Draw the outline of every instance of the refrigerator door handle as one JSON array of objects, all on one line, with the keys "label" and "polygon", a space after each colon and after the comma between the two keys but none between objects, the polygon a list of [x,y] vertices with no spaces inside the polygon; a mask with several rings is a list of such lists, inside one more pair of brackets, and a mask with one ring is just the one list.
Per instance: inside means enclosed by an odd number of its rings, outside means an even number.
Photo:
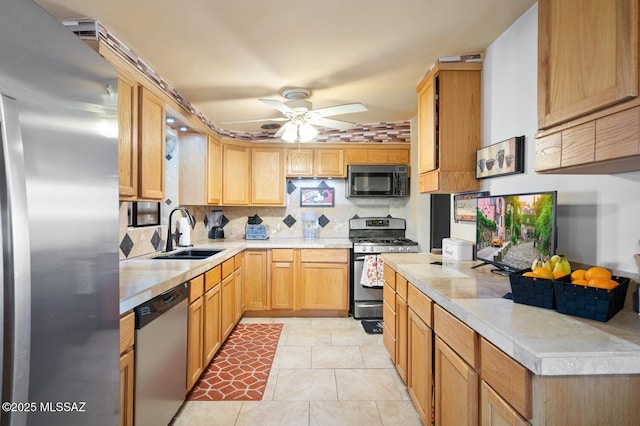
[{"label": "refrigerator door handle", "polygon": [[[0,93],[0,234],[2,241],[0,248],[0,264],[2,272],[0,276],[0,317],[5,319],[4,325],[0,330],[0,337],[5,350],[0,351],[0,376],[2,384],[2,402],[17,403],[29,403],[29,383],[31,320],[31,275],[29,233],[23,145],[17,104],[16,100]],[[3,425],[20,426],[26,425],[27,412],[6,412],[2,410],[0,420]]]}]

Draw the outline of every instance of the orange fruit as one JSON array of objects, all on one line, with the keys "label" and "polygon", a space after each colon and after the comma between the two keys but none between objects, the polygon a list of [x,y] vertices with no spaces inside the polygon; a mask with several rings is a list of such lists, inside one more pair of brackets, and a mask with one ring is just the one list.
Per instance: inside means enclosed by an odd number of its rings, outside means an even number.
[{"label": "orange fruit", "polygon": [[575,269],[571,274],[571,278],[572,282],[576,280],[585,280],[585,276],[586,270],[582,269]]},{"label": "orange fruit", "polygon": [[588,281],[592,279],[593,278],[605,278],[608,280],[612,279],[611,278],[611,273],[606,269],[601,267],[595,266],[590,268],[585,272],[584,279]]},{"label": "orange fruit", "polygon": [[609,279],[601,277],[594,277],[596,278],[591,278],[588,282],[588,286],[592,287],[603,288],[601,289],[611,290],[617,286],[618,284],[616,281]]},{"label": "orange fruit", "polygon": [[582,279],[572,280],[572,284],[581,285],[587,286],[588,284],[586,280]]},{"label": "orange fruit", "polygon": [[554,276],[553,272],[546,268],[541,267],[537,267],[533,272],[540,278],[547,279],[552,279],[555,277]]},{"label": "orange fruit", "polygon": [[556,271],[552,273],[555,279],[562,277],[566,275],[568,275],[563,271]]},{"label": "orange fruit", "polygon": [[537,274],[531,271],[526,271],[528,272],[525,272],[521,275],[528,277],[537,278],[538,276]]}]

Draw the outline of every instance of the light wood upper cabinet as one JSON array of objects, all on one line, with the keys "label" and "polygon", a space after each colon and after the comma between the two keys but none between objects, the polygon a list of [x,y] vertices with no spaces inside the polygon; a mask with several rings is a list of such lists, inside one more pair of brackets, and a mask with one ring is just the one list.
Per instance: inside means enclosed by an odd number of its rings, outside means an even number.
[{"label": "light wood upper cabinet", "polygon": [[164,104],[163,100],[142,85],[140,89],[139,116],[139,168],[140,190],[138,196],[143,199],[163,199],[164,193],[165,117]]},{"label": "light wood upper cabinet", "polygon": [[136,82],[124,74],[120,73],[118,79],[118,124],[119,146],[119,193],[121,198],[128,198],[137,196],[138,182],[138,97],[138,86]]},{"label": "light wood upper cabinet", "polygon": [[476,177],[476,152],[480,147],[481,113],[481,63],[437,63],[417,87],[418,97],[418,123],[419,169],[420,175],[419,190],[423,193],[449,193],[478,190],[480,185]]},{"label": "light wood upper cabinet", "polygon": [[638,2],[634,0],[615,0],[604,2],[596,0],[571,0],[559,2],[541,0],[539,4],[538,37],[539,52],[538,73],[538,117],[539,131],[536,137],[536,171],[550,173],[616,173],[640,170],[640,100],[638,96],[639,45]]},{"label": "light wood upper cabinet", "polygon": [[284,206],[286,201],[285,198],[285,187],[284,164],[285,153],[283,148],[259,148],[255,147],[251,149],[251,205],[274,205]]},{"label": "light wood upper cabinet", "polygon": [[538,114],[539,128],[544,129],[624,101],[638,95],[638,2],[634,0],[565,0],[561,1],[541,0],[538,6],[539,22],[538,44],[539,48],[538,91]]},{"label": "light wood upper cabinet", "polygon": [[222,194],[223,204],[228,205],[248,205],[250,202],[250,182],[251,160],[251,148],[243,146],[227,144],[223,144],[222,155],[223,161]]},{"label": "light wood upper cabinet", "polygon": [[287,176],[296,177],[312,177],[314,172],[313,159],[314,149],[287,149]]},{"label": "light wood upper cabinet", "polygon": [[410,164],[410,152],[409,148],[377,148],[346,148],[344,154],[345,165],[358,164]]},{"label": "light wood upper cabinet", "polygon": [[314,158],[314,165],[316,173],[319,177],[342,177],[346,176],[344,164],[344,151],[341,149],[321,149],[315,151]]},{"label": "light wood upper cabinet", "polygon": [[346,177],[345,158],[345,149],[323,148],[315,149],[307,148],[305,149],[287,149],[287,159],[286,172],[287,176],[296,177]]},{"label": "light wood upper cabinet", "polygon": [[207,184],[206,188],[207,200],[207,204],[213,205],[217,205],[221,203],[222,199],[222,146],[220,141],[209,135],[207,139]]}]

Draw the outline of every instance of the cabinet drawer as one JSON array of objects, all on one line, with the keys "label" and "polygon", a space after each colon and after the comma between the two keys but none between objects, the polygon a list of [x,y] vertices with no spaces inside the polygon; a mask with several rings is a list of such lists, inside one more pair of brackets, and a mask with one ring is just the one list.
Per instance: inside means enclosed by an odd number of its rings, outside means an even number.
[{"label": "cabinet drawer", "polygon": [[201,297],[204,292],[204,284],[205,278],[204,274],[198,276],[191,279],[189,283],[189,304]]},{"label": "cabinet drawer", "polygon": [[230,275],[233,272],[235,268],[234,263],[235,263],[233,258],[227,260],[222,263],[222,277],[223,279]]},{"label": "cabinet drawer", "polygon": [[405,278],[398,274],[396,274],[396,292],[405,302],[407,299],[407,281]]},{"label": "cabinet drawer", "polygon": [[479,336],[474,331],[452,315],[436,304],[434,307],[434,332],[461,357],[476,370],[479,368]]},{"label": "cabinet drawer", "polygon": [[420,318],[425,324],[432,328],[433,326],[432,314],[433,308],[433,301],[430,299],[413,285],[409,284],[407,293],[407,304]]},{"label": "cabinet drawer", "polygon": [[272,252],[272,261],[277,262],[293,262],[294,258],[294,250],[292,249],[273,249]]},{"label": "cabinet drawer", "polygon": [[532,418],[532,377],[531,372],[484,339],[480,337],[481,378],[485,381],[504,399],[524,417],[528,419]]},{"label": "cabinet drawer", "polygon": [[387,284],[385,284],[383,288],[383,300],[390,304],[393,307],[395,312],[395,300],[396,294],[394,290]]},{"label": "cabinet drawer", "polygon": [[310,262],[333,263],[348,263],[348,251],[345,249],[302,249],[300,255],[301,253],[301,262]]},{"label": "cabinet drawer", "polygon": [[396,272],[392,268],[385,264],[384,265],[384,273],[383,271],[384,280],[391,288],[395,290],[396,286]]},{"label": "cabinet drawer", "polygon": [[204,292],[208,291],[221,281],[221,267],[222,266],[218,265],[205,273],[205,281]]},{"label": "cabinet drawer", "polygon": [[242,264],[244,260],[244,252],[241,252],[234,257],[234,269],[238,269],[242,267]]},{"label": "cabinet drawer", "polygon": [[135,327],[135,314],[131,311],[121,316],[120,321],[120,352],[121,354],[133,347],[135,339],[134,329]]}]

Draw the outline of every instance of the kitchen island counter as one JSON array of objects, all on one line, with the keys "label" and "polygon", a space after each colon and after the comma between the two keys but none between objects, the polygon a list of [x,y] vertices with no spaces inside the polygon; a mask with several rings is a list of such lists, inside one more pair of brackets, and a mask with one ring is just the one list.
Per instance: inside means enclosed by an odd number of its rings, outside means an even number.
[{"label": "kitchen island counter", "polygon": [[[443,261],[442,256],[420,253],[416,254],[383,254],[384,261],[426,295],[479,334],[535,374],[543,376],[620,374],[640,374],[640,317],[632,308],[632,295],[639,277],[634,274],[620,274],[632,278],[625,308],[606,323],[558,313],[554,310],[519,304],[503,297],[511,291],[508,277],[492,273],[490,265],[471,270],[479,261]],[[442,261],[441,265],[431,263]]]},{"label": "kitchen island counter", "polygon": [[314,248],[318,249],[337,248],[352,248],[351,241],[347,238],[328,238],[313,240],[305,240],[301,238],[272,238],[265,240],[216,240],[210,239],[194,242],[193,248],[223,250],[219,253],[203,260],[183,260],[179,259],[163,260],[151,259],[161,254],[157,252],[138,257],[120,261],[120,314],[124,313],[181,283],[187,281],[232,258],[237,254],[246,249],[295,248]]}]

